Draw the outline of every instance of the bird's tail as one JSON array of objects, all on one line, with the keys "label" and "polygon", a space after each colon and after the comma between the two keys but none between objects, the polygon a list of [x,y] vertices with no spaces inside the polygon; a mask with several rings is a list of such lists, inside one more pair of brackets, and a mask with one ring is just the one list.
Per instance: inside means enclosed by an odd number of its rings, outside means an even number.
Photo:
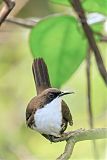
[{"label": "bird's tail", "polygon": [[34,59],[32,66],[32,69],[35,83],[37,91],[37,94],[39,94],[44,90],[51,87],[49,76],[47,66],[43,59],[44,58],[36,58],[38,59]]}]

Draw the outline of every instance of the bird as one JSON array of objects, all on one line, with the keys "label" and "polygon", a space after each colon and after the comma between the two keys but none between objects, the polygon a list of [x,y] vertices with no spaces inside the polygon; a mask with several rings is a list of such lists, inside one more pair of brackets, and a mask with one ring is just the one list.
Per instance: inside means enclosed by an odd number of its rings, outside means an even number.
[{"label": "bird", "polygon": [[73,125],[73,121],[71,113],[69,108],[65,101],[62,98],[63,96],[68,94],[72,94],[74,92],[66,92],[62,91],[57,88],[52,88],[49,77],[48,70],[47,66],[43,58],[37,58],[33,60],[32,68],[35,84],[36,86],[37,96],[34,96],[30,101],[27,106],[26,111],[26,123],[28,127],[36,131],[37,131],[47,139],[52,142],[54,141],[54,139],[62,136],[68,125],[68,122],[71,127]]}]

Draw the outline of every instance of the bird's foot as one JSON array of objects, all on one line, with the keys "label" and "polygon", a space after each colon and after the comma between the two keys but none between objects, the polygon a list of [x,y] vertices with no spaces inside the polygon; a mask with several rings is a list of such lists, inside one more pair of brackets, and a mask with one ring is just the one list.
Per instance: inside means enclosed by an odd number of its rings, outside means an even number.
[{"label": "bird's foot", "polygon": [[85,130],[86,129],[81,128],[73,131],[64,132],[62,135],[63,136],[69,136],[70,135],[71,136],[75,134],[77,134]]},{"label": "bird's foot", "polygon": [[46,139],[47,138],[52,144],[52,142],[56,143],[57,142],[61,142],[65,140],[67,140],[72,136],[79,134],[79,133],[84,131],[86,129],[79,128],[81,129],[79,129],[72,131],[66,132],[62,134],[58,137],[56,137],[52,135],[44,135]]},{"label": "bird's foot", "polygon": [[80,133],[81,132],[85,130],[81,128],[73,131],[66,132],[62,134],[61,135],[60,137],[50,136],[50,141],[55,143],[58,142],[59,142],[69,139],[70,137]]}]

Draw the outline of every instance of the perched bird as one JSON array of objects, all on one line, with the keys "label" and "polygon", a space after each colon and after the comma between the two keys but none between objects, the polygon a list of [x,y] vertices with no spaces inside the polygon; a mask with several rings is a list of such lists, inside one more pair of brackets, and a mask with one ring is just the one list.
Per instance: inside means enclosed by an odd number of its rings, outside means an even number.
[{"label": "perched bird", "polygon": [[53,141],[53,138],[61,137],[62,133],[63,134],[67,127],[68,121],[70,126],[74,125],[73,124],[72,116],[69,109],[67,105],[62,99],[62,98],[64,95],[74,93],[72,92],[63,92],[56,88],[52,88],[51,86],[47,67],[43,59],[41,58],[36,58],[38,59],[34,59],[32,66],[33,73],[34,79],[36,86],[37,94],[38,95],[33,98],[32,98],[27,107],[26,112],[26,120],[27,126],[34,130],[38,131],[40,133],[46,138],[51,141]]}]

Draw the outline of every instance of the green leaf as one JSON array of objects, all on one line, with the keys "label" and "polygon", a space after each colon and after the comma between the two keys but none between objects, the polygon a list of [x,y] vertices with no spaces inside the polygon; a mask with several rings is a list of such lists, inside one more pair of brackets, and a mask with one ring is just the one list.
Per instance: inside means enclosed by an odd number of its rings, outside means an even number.
[{"label": "green leaf", "polygon": [[53,3],[55,3],[65,5],[69,6],[70,4],[68,0],[49,0]]},{"label": "green leaf", "polygon": [[80,29],[77,22],[73,17],[69,16],[58,16],[54,17],[51,17],[47,19],[45,19],[38,23],[32,30],[30,36],[30,45],[33,56],[34,57],[43,57],[47,63],[52,84],[55,87],[59,87],[70,78],[70,77],[77,69],[82,62],[85,57],[86,53],[86,41],[84,37],[79,33]]},{"label": "green leaf", "polygon": [[[103,24],[99,23],[97,24],[91,25],[91,28],[94,34],[95,39],[96,41],[100,41],[101,37],[100,33],[104,32],[103,31]],[[100,34],[97,34],[98,33]]]},{"label": "green leaf", "polygon": [[91,28],[93,31],[93,32],[97,32],[101,33],[102,32],[104,28],[103,23],[95,23],[97,24],[93,24],[92,23]]},{"label": "green leaf", "polygon": [[[107,14],[107,0],[83,0],[82,3],[84,9],[88,12],[99,12],[100,13]],[[70,6],[69,0],[50,0],[51,2],[64,5]]]},{"label": "green leaf", "polygon": [[107,14],[107,0],[83,0],[83,6],[86,11],[91,12],[97,12],[105,14]]}]

